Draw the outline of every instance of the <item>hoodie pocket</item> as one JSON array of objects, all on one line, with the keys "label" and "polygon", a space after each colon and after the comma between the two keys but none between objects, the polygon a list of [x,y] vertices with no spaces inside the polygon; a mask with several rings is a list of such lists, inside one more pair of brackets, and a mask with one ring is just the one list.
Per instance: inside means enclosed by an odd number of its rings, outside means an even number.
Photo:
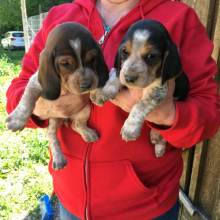
[{"label": "hoodie pocket", "polygon": [[158,205],[154,197],[157,193],[157,187],[148,187],[143,184],[138,177],[133,168],[132,163],[128,160],[121,161],[90,163],[91,197],[91,219],[107,220],[114,219],[126,220],[130,219],[134,219],[138,216],[145,215],[149,211],[151,211],[158,206]]}]

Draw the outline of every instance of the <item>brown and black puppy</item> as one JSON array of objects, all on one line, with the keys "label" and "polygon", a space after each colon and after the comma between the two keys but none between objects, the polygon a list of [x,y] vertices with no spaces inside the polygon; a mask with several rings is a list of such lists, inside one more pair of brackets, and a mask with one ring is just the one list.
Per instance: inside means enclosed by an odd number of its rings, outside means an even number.
[{"label": "brown and black puppy", "polygon": [[[23,130],[31,115],[35,107],[35,103],[40,96],[49,100],[55,100],[60,96],[61,88],[61,84],[69,93],[78,94],[90,93],[90,97],[93,102],[101,107],[104,103],[100,96],[102,89],[109,77],[108,68],[104,60],[100,45],[95,41],[91,33],[83,26],[77,23],[69,22],[68,23],[60,24],[52,30],[48,36],[45,48],[40,54],[39,65],[39,70],[30,78],[23,96],[18,106],[6,119],[8,129],[12,130],[14,132]],[[53,163],[52,167],[57,170],[61,170],[66,166],[67,162],[61,150],[60,143],[57,137],[57,131],[59,127],[64,121],[64,119],[58,118],[50,118],[47,133],[53,158]],[[90,103],[88,103],[83,110],[73,117],[69,117],[72,121],[72,129],[79,133],[86,142],[94,142],[98,140],[98,135],[96,131],[86,126],[90,115]]]},{"label": "brown and black puppy", "polygon": [[[126,87],[143,89],[143,98],[135,105],[134,105],[121,131],[123,139],[127,141],[134,140],[139,137],[142,125],[144,122],[147,115],[157,106],[163,101],[167,93],[167,85],[166,81],[175,77],[175,84],[174,99],[180,101],[185,99],[189,91],[189,82],[187,76],[182,70],[182,65],[178,53],[177,46],[172,42],[168,32],[164,26],[157,21],[149,19],[145,20],[141,20],[132,25],[121,42],[115,60],[115,65],[116,72],[120,79],[120,83]],[[165,147],[166,141],[164,140],[159,132],[152,130],[150,136],[151,143],[155,143],[155,153],[157,157],[162,156],[165,152]],[[114,98],[115,94],[108,98],[109,92],[107,96],[104,93],[104,99]]]}]

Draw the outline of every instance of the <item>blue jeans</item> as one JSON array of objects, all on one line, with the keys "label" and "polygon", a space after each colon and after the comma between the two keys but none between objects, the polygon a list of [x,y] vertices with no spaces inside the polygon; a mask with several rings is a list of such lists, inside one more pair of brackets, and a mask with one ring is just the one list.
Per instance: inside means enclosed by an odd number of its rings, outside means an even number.
[{"label": "blue jeans", "polygon": [[[179,211],[180,207],[180,205],[179,198],[174,205],[169,211],[162,215],[156,218],[152,219],[153,220],[177,220],[178,218]],[[81,220],[81,219],[77,217],[72,214],[67,210],[66,209],[61,203],[62,202],[59,202],[60,214],[60,219],[63,220]]]}]

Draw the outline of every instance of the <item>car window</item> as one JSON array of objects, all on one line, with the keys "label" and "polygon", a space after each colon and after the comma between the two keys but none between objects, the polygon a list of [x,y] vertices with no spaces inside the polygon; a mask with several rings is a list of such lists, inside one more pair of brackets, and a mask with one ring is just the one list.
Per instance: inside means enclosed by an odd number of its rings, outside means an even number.
[{"label": "car window", "polygon": [[23,33],[12,33],[12,36],[15,37],[23,37],[24,36]]},{"label": "car window", "polygon": [[5,34],[5,38],[6,38],[11,34],[7,33]]}]

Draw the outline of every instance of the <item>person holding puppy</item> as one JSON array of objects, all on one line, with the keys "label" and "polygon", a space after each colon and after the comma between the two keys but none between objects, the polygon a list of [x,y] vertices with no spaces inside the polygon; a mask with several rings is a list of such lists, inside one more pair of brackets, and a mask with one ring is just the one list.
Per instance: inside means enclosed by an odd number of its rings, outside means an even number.
[{"label": "person holding puppy", "polygon": [[[39,54],[44,48],[47,37],[50,31],[59,24],[67,22],[77,22],[88,28],[96,40],[101,44],[104,57],[110,71],[114,64],[115,56],[121,41],[130,26],[137,21],[144,19],[153,19],[162,23],[168,31],[173,42],[177,45],[183,69],[188,77],[190,84],[190,91],[185,101],[179,102],[172,99],[175,86],[174,79],[167,80],[168,92],[164,101],[147,116],[146,121],[142,128],[140,137],[136,140],[127,142],[123,141],[120,132],[123,125],[131,109],[142,97],[142,91],[133,89],[122,89],[115,99],[108,102],[101,108],[91,104],[92,110],[88,125],[99,132],[99,141],[92,143],[87,143],[75,132],[69,127],[61,126],[58,132],[58,137],[61,142],[62,150],[67,160],[67,166],[61,171],[52,170],[50,161],[49,170],[53,178],[54,189],[60,201],[60,207],[61,219],[68,220],[76,219],[107,220],[113,219],[124,220],[145,220],[150,219],[165,220],[174,220],[178,219],[179,205],[178,197],[179,189],[179,181],[183,170],[182,148],[188,148],[212,136],[217,132],[219,125],[219,102],[220,98],[217,92],[217,84],[212,76],[218,71],[216,65],[211,56],[213,46],[195,12],[188,6],[180,2],[175,2],[168,0],[77,0],[70,4],[64,4],[52,8],[48,14],[28,53],[24,56],[22,70],[18,78],[14,79],[7,92],[7,109],[9,113],[17,106],[29,79],[38,70]],[[32,128],[47,127],[49,118],[67,118],[72,117],[83,109],[89,100],[89,95],[81,95],[71,100],[72,94],[61,88],[61,96],[55,101],[49,101],[39,97],[33,114],[26,127]],[[167,141],[166,152],[163,157],[157,158],[154,153],[154,146],[150,142],[149,138],[150,128],[160,131],[163,137]]]}]

